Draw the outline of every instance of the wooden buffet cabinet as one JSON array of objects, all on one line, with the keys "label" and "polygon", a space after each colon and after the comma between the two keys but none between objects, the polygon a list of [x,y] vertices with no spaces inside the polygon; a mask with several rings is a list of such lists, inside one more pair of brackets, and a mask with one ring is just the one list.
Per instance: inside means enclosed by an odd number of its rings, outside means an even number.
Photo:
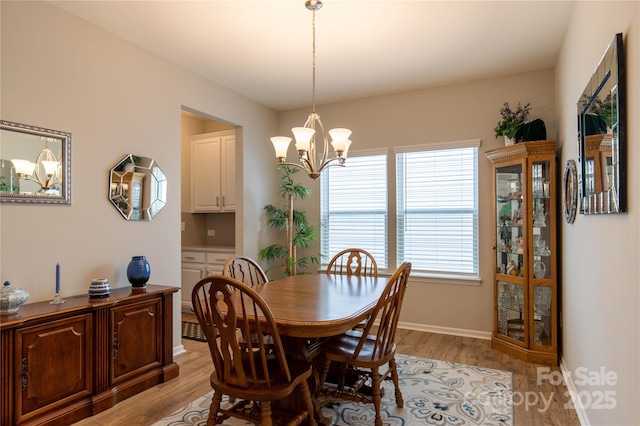
[{"label": "wooden buffet cabinet", "polygon": [[123,400],[155,385],[178,377],[179,367],[173,360],[172,321],[173,295],[179,288],[148,285],[143,290],[129,287],[113,289],[108,297],[91,298],[87,295],[66,298],[65,304],[55,305],[44,302],[23,305],[16,314],[0,317],[1,382],[0,425],[67,425],[106,410]]}]

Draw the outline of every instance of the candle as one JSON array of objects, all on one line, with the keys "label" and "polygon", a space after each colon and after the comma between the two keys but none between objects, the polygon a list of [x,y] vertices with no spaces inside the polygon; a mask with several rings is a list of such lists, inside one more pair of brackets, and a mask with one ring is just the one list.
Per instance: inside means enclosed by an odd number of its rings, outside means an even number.
[{"label": "candle", "polygon": [[58,262],[56,265],[56,294],[59,294],[60,292],[60,265]]}]

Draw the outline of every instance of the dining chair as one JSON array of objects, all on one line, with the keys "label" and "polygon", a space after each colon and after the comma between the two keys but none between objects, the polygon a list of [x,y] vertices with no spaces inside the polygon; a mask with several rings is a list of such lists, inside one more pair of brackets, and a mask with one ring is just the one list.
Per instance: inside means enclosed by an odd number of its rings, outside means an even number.
[{"label": "dining chair", "polygon": [[[192,304],[198,320],[206,336],[215,370],[210,374],[210,382],[214,391],[207,422],[208,426],[218,424],[232,416],[263,425],[272,425],[274,416],[292,417],[289,424],[300,424],[306,419],[309,425],[316,425],[308,380],[312,373],[311,366],[308,362],[286,357],[272,312],[260,295],[249,286],[231,277],[219,276],[209,276],[198,282],[192,291]],[[270,402],[291,396],[295,391],[299,392],[304,408],[298,413],[285,413],[272,407]],[[239,335],[257,334],[258,338],[255,343],[250,339],[244,346],[239,343]],[[267,351],[264,342],[264,334],[269,334],[274,342],[273,351]],[[235,399],[231,406],[223,408],[221,402],[224,394]],[[216,340],[216,329],[220,335]]]},{"label": "dining chair", "polygon": [[253,259],[249,257],[240,255],[235,255],[226,259],[222,271],[222,275],[231,277],[240,281],[252,287],[269,282],[266,274],[259,264]]},{"label": "dining chair", "polygon": [[[380,414],[382,381],[390,375],[395,387],[395,400],[398,407],[402,408],[404,404],[399,384],[395,356],[395,335],[404,296],[412,263],[404,262],[395,272],[389,280],[365,326],[363,331],[350,330],[340,335],[330,338],[321,345],[320,353],[323,360],[318,382],[319,384],[316,394],[325,393],[331,396],[360,402],[373,403],[376,412],[375,426],[383,426]],[[345,384],[344,371],[336,386],[325,383],[332,361],[356,370],[358,379],[353,383]],[[371,395],[366,395],[360,391],[369,378],[371,381]],[[388,368],[382,375],[379,368],[388,363]]]},{"label": "dining chair", "polygon": [[351,248],[340,251],[330,261],[325,272],[328,274],[340,274],[377,277],[377,264],[373,256],[365,250],[357,248]]}]

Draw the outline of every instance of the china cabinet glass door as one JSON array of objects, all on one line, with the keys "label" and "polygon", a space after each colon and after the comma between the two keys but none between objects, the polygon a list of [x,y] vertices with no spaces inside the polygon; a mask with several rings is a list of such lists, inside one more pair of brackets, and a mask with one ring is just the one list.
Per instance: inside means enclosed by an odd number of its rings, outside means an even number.
[{"label": "china cabinet glass door", "polygon": [[527,316],[525,312],[527,308],[525,289],[523,277],[526,273],[525,254],[526,236],[524,224],[526,213],[523,209],[523,167],[521,163],[501,167],[496,169],[496,210],[497,214],[496,235],[497,245],[496,256],[497,273],[502,277],[497,280],[497,330],[498,334],[509,337],[519,343],[525,344],[527,337]]},{"label": "china cabinet glass door", "polygon": [[549,346],[553,340],[553,331],[551,315],[552,309],[552,292],[550,276],[553,266],[551,262],[552,258],[552,227],[550,221],[552,212],[551,207],[550,165],[549,161],[533,161],[531,165],[531,192],[532,198],[531,209],[531,215],[533,219],[531,260],[533,281],[533,295],[532,300],[533,322],[530,326],[533,331],[532,344],[538,346]]}]

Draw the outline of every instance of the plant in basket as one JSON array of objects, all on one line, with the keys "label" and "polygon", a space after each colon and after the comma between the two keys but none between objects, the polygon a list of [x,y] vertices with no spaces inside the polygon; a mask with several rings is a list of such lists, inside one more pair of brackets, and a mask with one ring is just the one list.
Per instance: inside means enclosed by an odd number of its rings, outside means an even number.
[{"label": "plant in basket", "polygon": [[518,130],[526,121],[531,110],[530,102],[523,106],[519,102],[516,109],[511,108],[508,102],[505,102],[499,112],[500,112],[501,120],[499,121],[494,129],[496,138],[503,136],[508,139],[514,139]]}]

